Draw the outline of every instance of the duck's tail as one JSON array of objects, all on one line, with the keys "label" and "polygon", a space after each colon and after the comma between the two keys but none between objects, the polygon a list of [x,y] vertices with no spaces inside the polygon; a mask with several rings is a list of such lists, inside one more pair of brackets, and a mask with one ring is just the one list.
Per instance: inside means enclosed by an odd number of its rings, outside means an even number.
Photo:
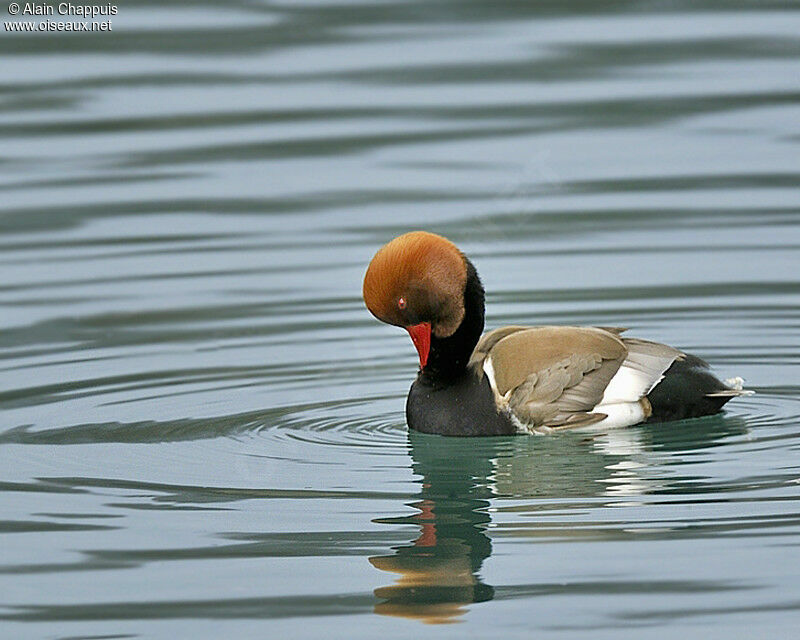
[{"label": "duck's tail", "polygon": [[743,379],[735,378],[724,382],[715,377],[709,370],[707,363],[693,355],[682,354],[665,373],[663,378],[647,395],[653,410],[648,422],[664,422],[704,416],[719,412],[728,401],[738,396],[751,395],[751,391],[743,389]]},{"label": "duck's tail", "polygon": [[744,378],[736,376],[738,377],[729,378],[723,381],[727,388],[704,394],[708,397],[718,397],[731,398],[741,396],[746,396],[753,395],[756,391],[745,389],[743,388],[744,382]]}]

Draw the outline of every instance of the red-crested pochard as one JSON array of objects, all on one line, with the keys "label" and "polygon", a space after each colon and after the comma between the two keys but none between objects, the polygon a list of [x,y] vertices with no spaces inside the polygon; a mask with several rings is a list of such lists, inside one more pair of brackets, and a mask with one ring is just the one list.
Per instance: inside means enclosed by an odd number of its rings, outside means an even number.
[{"label": "red-crested pochard", "polygon": [[473,264],[447,238],[418,230],[401,236],[382,247],[373,258],[364,277],[363,295],[367,308],[378,320],[407,329],[419,354],[420,370],[407,399],[406,414],[409,427],[423,432],[463,436],[481,436],[540,432],[593,425],[612,427],[696,417],[717,413],[732,397],[745,394],[740,377],[723,383],[712,374],[703,360],[666,345],[622,336],[624,329],[609,327],[539,326],[507,326],[482,334],[484,326],[484,290]]}]

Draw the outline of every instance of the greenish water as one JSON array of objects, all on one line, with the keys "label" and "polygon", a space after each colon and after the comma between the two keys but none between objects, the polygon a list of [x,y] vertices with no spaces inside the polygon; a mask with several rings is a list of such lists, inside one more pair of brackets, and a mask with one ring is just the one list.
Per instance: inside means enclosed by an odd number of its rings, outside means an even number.
[{"label": "greenish water", "polygon": [[[530,637],[577,638],[789,638],[800,623],[800,6],[795,2],[476,2],[291,1],[225,4],[130,2],[120,6],[110,34],[0,34],[0,638]],[[446,234],[472,257],[488,290],[488,323],[628,325],[634,335],[674,344],[707,358],[722,377],[742,375],[758,395],[733,401],[724,415],[686,423],[631,428],[600,435],[461,440],[407,434],[402,409],[417,357],[405,333],[372,320],[360,300],[361,276],[377,246],[414,227]]]}]

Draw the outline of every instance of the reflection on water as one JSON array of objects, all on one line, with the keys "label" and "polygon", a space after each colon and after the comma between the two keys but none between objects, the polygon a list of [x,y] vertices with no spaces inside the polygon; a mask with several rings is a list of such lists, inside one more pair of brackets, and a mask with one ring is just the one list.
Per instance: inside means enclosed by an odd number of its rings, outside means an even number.
[{"label": "reflection on water", "polygon": [[495,590],[482,582],[479,573],[484,560],[491,555],[492,544],[485,531],[491,519],[488,511],[493,493],[491,484],[497,456],[506,456],[513,452],[513,445],[505,439],[490,438],[478,443],[410,432],[409,437],[412,468],[421,486],[420,500],[408,504],[418,512],[409,516],[377,519],[373,521],[385,524],[411,524],[420,530],[412,543],[393,548],[394,554],[369,557],[370,563],[380,570],[400,575],[394,585],[375,589],[375,595],[384,601],[374,607],[377,614],[415,618],[430,623],[452,622],[465,612],[464,605],[491,599]]},{"label": "reflection on water", "polygon": [[[590,1],[306,0],[225,3],[129,1],[120,6],[110,34],[0,33],[0,502],[0,638],[255,638],[335,635],[341,627],[350,638],[406,638],[425,629],[418,622],[468,621],[436,628],[436,635],[634,639],[738,637],[753,627],[779,638],[795,633],[800,586],[792,553],[800,541],[800,356],[800,171],[798,167],[800,12],[795,3],[773,0]],[[720,418],[603,433],[459,442],[407,435],[402,407],[417,364],[406,334],[372,320],[359,297],[363,272],[375,249],[394,236],[419,226],[449,236],[473,258],[487,289],[487,327],[521,323],[629,326],[631,334],[676,345],[707,358],[721,377],[742,376],[758,395],[732,402]]]},{"label": "reflection on water", "polygon": [[[746,422],[737,418],[714,416],[659,428],[646,427],[567,434],[557,437],[460,439],[408,432],[412,468],[420,486],[419,500],[406,504],[417,512],[411,515],[373,519],[375,523],[390,525],[415,525],[415,538],[407,544],[393,547],[393,554],[371,556],[368,561],[379,570],[398,575],[393,585],[376,588],[374,594],[382,601],[374,607],[377,614],[417,619],[430,624],[455,622],[468,611],[467,605],[493,599],[496,590],[481,579],[481,568],[492,552],[491,511],[521,511],[516,507],[491,507],[505,499],[543,499],[557,502],[534,507],[526,502],[525,512],[545,518],[514,529],[511,535],[545,539],[554,537],[553,516],[566,507],[564,498],[625,498],[630,506],[637,497],[653,500],[655,495],[693,491],[685,488],[687,477],[662,475],[657,468],[665,459],[658,451],[706,449],[722,439],[746,432]],[[597,527],[558,530],[558,536],[582,538],[597,535]],[[639,529],[633,521],[626,530],[667,535],[672,527],[664,526]]]}]

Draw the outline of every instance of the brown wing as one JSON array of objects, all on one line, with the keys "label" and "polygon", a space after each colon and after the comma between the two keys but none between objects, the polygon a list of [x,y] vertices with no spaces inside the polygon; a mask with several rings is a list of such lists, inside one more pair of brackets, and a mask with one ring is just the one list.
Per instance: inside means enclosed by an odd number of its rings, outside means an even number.
[{"label": "brown wing", "polygon": [[484,334],[479,340],[471,356],[468,366],[481,368],[484,360],[491,350],[499,341],[515,332],[530,330],[533,327],[512,325],[495,329]]},{"label": "brown wing", "polygon": [[478,344],[471,360],[472,365],[485,371],[495,392],[498,406],[507,409],[522,423],[532,426],[581,426],[598,421],[606,416],[590,412],[603,398],[604,390],[627,356],[627,349],[616,333],[593,327],[506,327],[487,334]]}]

